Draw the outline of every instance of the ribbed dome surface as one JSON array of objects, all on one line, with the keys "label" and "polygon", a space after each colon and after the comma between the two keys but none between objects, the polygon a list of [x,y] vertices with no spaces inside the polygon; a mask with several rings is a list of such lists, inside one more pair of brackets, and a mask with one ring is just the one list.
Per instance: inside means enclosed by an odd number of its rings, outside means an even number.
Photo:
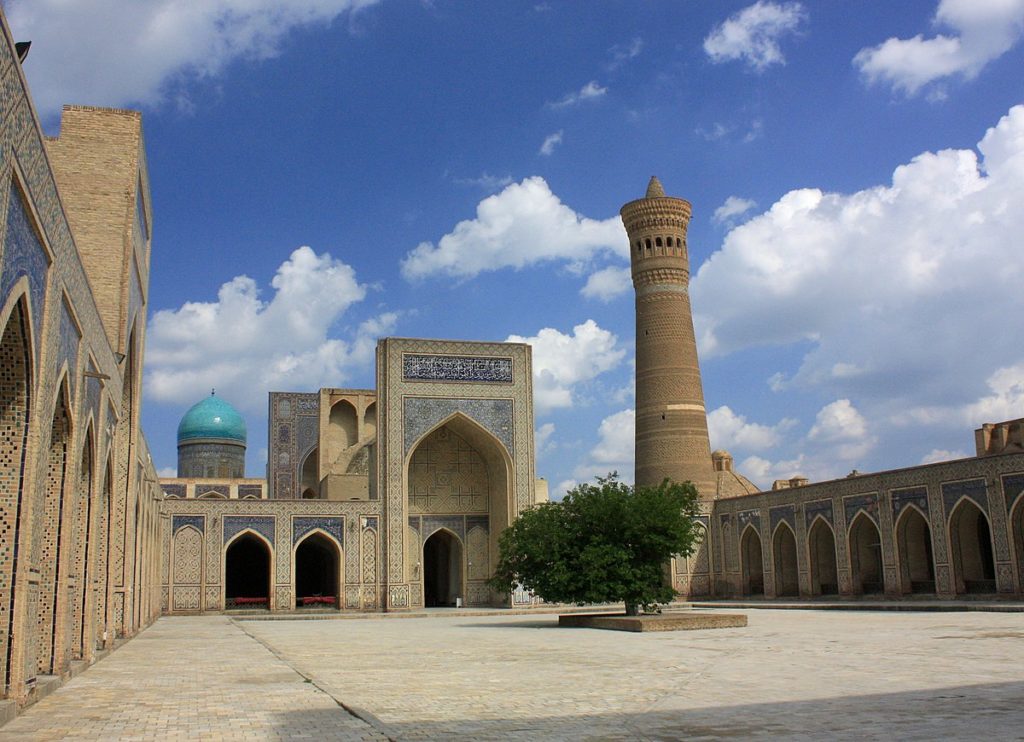
[{"label": "ribbed dome surface", "polygon": [[177,431],[177,443],[198,439],[222,439],[245,443],[247,436],[246,424],[243,418],[231,404],[211,394],[188,410],[180,421]]}]

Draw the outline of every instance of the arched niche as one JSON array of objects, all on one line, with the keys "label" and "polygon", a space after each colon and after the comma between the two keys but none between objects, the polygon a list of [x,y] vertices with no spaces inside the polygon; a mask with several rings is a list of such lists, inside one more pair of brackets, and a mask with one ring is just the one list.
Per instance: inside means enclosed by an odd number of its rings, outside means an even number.
[{"label": "arched niche", "polygon": [[377,406],[376,402],[371,402],[367,407],[364,413],[362,437],[364,439],[372,437],[376,435],[377,423]]},{"label": "arched niche", "polygon": [[423,545],[422,555],[424,602],[425,607],[455,607],[460,600],[465,601],[464,563],[465,559],[463,546],[458,536],[446,529],[439,529],[427,538]]},{"label": "arched niche", "polygon": [[963,498],[954,508],[949,519],[949,531],[954,578],[954,584],[957,594],[984,594],[996,592],[995,568],[990,527],[987,517],[974,501],[969,498]]},{"label": "arched niche", "polygon": [[799,576],[797,562],[796,541],[794,533],[787,523],[781,522],[777,527],[773,539],[773,557],[775,573],[775,596],[797,596],[799,592]]},{"label": "arched niche", "polygon": [[908,505],[900,515],[895,526],[901,585],[901,590],[904,594],[917,593],[935,594],[935,577],[930,528],[924,514],[913,505]]},{"label": "arched niche", "polygon": [[854,519],[849,530],[849,548],[853,586],[854,592],[860,594],[878,594],[883,592],[884,588],[882,571],[881,544],[880,532],[874,522],[865,512],[860,511]]},{"label": "arched niche", "polygon": [[78,586],[71,613],[72,621],[72,657],[81,660],[87,647],[86,626],[87,607],[90,599],[90,585],[95,579],[93,564],[93,535],[92,528],[94,512],[94,431],[91,419],[87,426],[79,462],[74,530],[74,559],[80,573]]},{"label": "arched niche", "polygon": [[355,407],[347,400],[342,399],[333,404],[330,411],[328,438],[331,449],[335,455],[355,445],[358,441],[358,428],[357,413]]},{"label": "arched niche", "polygon": [[[512,461],[506,449],[495,436],[469,417],[456,412],[422,436],[410,449],[405,468],[405,490],[410,516],[486,516],[487,540],[487,563],[494,566],[498,560],[498,537],[512,519]],[[482,579],[473,583],[466,598],[485,602],[490,599]],[[419,554],[406,554],[407,574],[415,573]],[[466,574],[468,565],[463,564],[462,573]],[[461,549],[462,559],[466,559],[465,549]]]},{"label": "arched niche", "polygon": [[681,593],[690,597],[706,596],[710,594],[710,546],[707,534],[707,530],[702,524],[698,523],[694,526],[695,544],[694,552],[688,557],[677,556],[673,560],[676,576],[674,587]]},{"label": "arched niche", "polygon": [[61,571],[63,547],[66,541],[65,527],[67,521],[73,522],[73,516],[65,517],[65,502],[74,486],[69,480],[70,447],[73,436],[68,382],[65,374],[59,384],[50,424],[49,448],[47,452],[39,559],[40,585],[38,596],[36,629],[39,633],[36,646],[37,672],[49,675],[60,669],[57,665],[57,612],[61,581],[66,578]]},{"label": "arched niche", "polygon": [[814,520],[808,533],[808,547],[810,562],[810,568],[811,590],[813,595],[835,595],[839,593],[838,582],[835,535],[832,529],[823,518],[819,517]]},{"label": "arched niche", "polygon": [[9,312],[0,341],[0,407],[0,494],[5,502],[8,518],[0,530],[0,554],[12,556],[0,560],[0,583],[8,587],[0,595],[0,621],[4,622],[0,635],[0,689],[11,683],[11,664],[15,656],[6,643],[12,639],[7,629],[14,611],[16,594],[21,583],[14,578],[17,561],[13,556],[21,552],[17,546],[22,537],[25,471],[32,393],[32,354],[27,305],[27,301],[24,297],[15,301]]},{"label": "arched niche", "polygon": [[271,590],[271,548],[264,538],[252,531],[247,530],[239,534],[226,546],[224,554],[224,563],[225,609],[269,609]]},{"label": "arched niche", "polygon": [[[320,493],[319,464],[319,447],[314,447],[306,456],[301,467],[300,484],[300,488],[302,499],[319,499]],[[315,493],[316,497],[307,497],[307,492],[311,492]]]},{"label": "arched niche", "polygon": [[316,529],[296,544],[293,555],[294,575],[294,591],[296,607],[308,609],[321,608],[341,608],[341,593],[343,582],[341,575],[344,563],[341,550],[336,540]]},{"label": "arched niche", "polygon": [[761,537],[753,526],[747,525],[740,539],[741,561],[742,592],[746,595],[764,595],[764,570]]}]

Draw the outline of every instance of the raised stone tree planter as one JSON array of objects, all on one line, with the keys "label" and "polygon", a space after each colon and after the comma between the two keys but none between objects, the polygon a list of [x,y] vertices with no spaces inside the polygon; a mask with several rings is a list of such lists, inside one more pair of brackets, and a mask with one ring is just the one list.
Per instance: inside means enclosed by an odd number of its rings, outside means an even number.
[{"label": "raised stone tree planter", "polygon": [[564,614],[559,616],[559,627],[592,628],[636,632],[671,631],[747,627],[747,615],[739,614],[707,613],[688,612],[677,613],[629,615],[604,613],[594,614]]}]

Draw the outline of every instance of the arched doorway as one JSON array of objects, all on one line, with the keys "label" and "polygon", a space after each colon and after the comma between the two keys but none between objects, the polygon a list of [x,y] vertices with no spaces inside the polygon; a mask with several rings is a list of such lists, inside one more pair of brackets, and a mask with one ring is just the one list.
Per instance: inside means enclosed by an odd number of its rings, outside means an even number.
[{"label": "arched doorway", "polygon": [[1018,496],[1010,517],[1011,527],[1011,538],[1014,544],[1018,567],[1017,572],[1019,582],[1018,589],[1024,591],[1024,497]]},{"label": "arched doorway", "polygon": [[775,571],[775,596],[795,596],[799,594],[799,581],[796,550],[796,540],[792,530],[785,522],[779,524],[774,536],[773,551]]},{"label": "arched doorway", "polygon": [[319,449],[314,447],[307,455],[303,462],[301,473],[300,487],[302,492],[302,499],[319,499],[320,495],[319,464]]},{"label": "arched doorway", "polygon": [[426,607],[447,607],[456,606],[459,599],[463,597],[463,553],[462,546],[457,537],[449,531],[441,529],[430,536],[423,545],[424,603]]},{"label": "arched doorway", "polygon": [[[15,304],[10,314],[0,342],[0,365],[3,369],[0,379],[0,496],[6,504],[5,508],[9,519],[9,527],[0,528],[0,553],[6,556],[0,560],[0,582],[7,587],[0,602],[0,660],[3,664],[0,679],[0,689],[11,684],[11,669],[15,654],[11,638],[15,633],[15,594],[20,585],[16,580],[18,562],[22,551],[18,546],[21,535],[25,472],[31,396],[31,357],[26,309],[23,300]],[[28,651],[28,641],[22,645]]]},{"label": "arched doorway", "polygon": [[838,582],[835,539],[833,531],[824,519],[818,517],[812,525],[808,535],[808,542],[810,561],[811,590],[813,595],[838,595]]},{"label": "arched doorway", "polygon": [[[487,605],[499,598],[487,585],[490,569],[498,560],[498,536],[509,524],[513,511],[511,458],[502,441],[492,432],[461,412],[457,412],[420,437],[410,450],[406,462],[405,480],[408,511],[413,527],[426,536],[443,523],[453,536],[457,532],[466,534],[456,538],[460,550],[460,587],[449,595],[450,600],[461,596],[465,605]],[[424,548],[419,548],[406,553],[408,574],[415,575],[412,602],[413,606],[428,605]],[[433,586],[432,600],[444,602]]]},{"label": "arched doorway", "polygon": [[742,593],[746,595],[764,595],[764,575],[762,549],[762,545],[760,537],[756,530],[752,526],[748,526],[741,538]]},{"label": "arched doorway", "polygon": [[333,608],[340,607],[339,552],[334,542],[322,533],[312,533],[301,542],[296,549],[294,558],[295,570],[295,593],[296,607],[307,608],[327,607]]},{"label": "arched doorway", "polygon": [[[86,635],[90,593],[90,584],[95,581],[95,573],[92,567],[93,557],[92,551],[93,503],[93,432],[91,424],[86,433],[79,469],[79,479],[78,490],[79,512],[76,516],[76,533],[75,537],[76,557],[80,566],[79,588],[80,592],[74,615],[75,644],[73,648],[74,659],[81,659],[88,650],[88,643]],[[81,512],[84,508],[84,520]]]},{"label": "arched doorway", "polygon": [[977,505],[969,499],[962,499],[951,515],[949,529],[956,590],[957,594],[972,593],[996,593],[994,561],[990,529],[988,519]]},{"label": "arched doorway", "polygon": [[69,413],[67,378],[65,377],[58,390],[51,423],[50,444],[47,457],[40,559],[40,578],[37,629],[40,633],[37,648],[37,672],[49,675],[60,670],[56,646],[58,603],[64,603],[60,584],[67,579],[61,570],[63,546],[66,540],[64,532],[65,520],[65,501],[68,489],[69,445],[72,439],[71,419]]},{"label": "arched doorway", "polygon": [[855,518],[849,532],[850,553],[853,587],[855,594],[875,594],[882,593],[884,588],[882,573],[880,532],[871,519],[862,511]]},{"label": "arched doorway", "polygon": [[269,608],[270,584],[270,549],[263,540],[251,533],[244,533],[233,541],[228,547],[225,556],[225,608]]},{"label": "arched doorway", "polygon": [[901,577],[901,589],[903,593],[935,593],[935,582],[930,528],[924,516],[916,507],[908,506],[901,515],[896,525],[897,546],[899,554],[899,566]]}]

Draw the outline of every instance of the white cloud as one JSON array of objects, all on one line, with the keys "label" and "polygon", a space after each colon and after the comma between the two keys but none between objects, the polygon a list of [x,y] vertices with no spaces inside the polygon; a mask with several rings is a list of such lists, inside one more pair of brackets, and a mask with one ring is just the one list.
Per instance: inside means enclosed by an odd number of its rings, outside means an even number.
[{"label": "white cloud", "polygon": [[618,297],[629,292],[632,288],[631,268],[610,266],[593,273],[589,276],[587,282],[580,292],[584,297],[597,299],[604,302],[609,302]]},{"label": "white cloud", "polygon": [[794,419],[786,418],[771,426],[746,421],[746,416],[736,414],[727,406],[721,406],[708,413],[707,420],[710,441],[713,449],[738,449],[744,451],[759,451],[775,447],[781,442],[781,434],[793,427],[796,423]]},{"label": "white cloud", "polygon": [[353,268],[327,254],[318,255],[308,247],[300,247],[279,267],[271,283],[274,293],[268,301],[262,300],[255,280],[241,275],[222,285],[214,302],[187,302],[177,309],[158,310],[153,316],[147,334],[145,389],[150,399],[187,404],[199,398],[212,387],[242,409],[259,410],[265,408],[267,391],[342,384],[350,369],[367,367],[373,360],[376,337],[390,333],[398,318],[393,312],[363,322],[348,341],[328,337],[328,331],[350,306],[366,297],[367,286],[358,283]]},{"label": "white cloud", "polygon": [[613,471],[617,472],[621,481],[632,482],[634,470],[635,413],[633,409],[625,409],[604,418],[598,428],[599,441],[589,452],[585,460],[576,467],[573,473],[575,481],[593,480],[597,476],[604,476]]},{"label": "white cloud", "polygon": [[[990,62],[1006,52],[1019,41],[1024,30],[1024,0],[940,0],[934,20],[935,25],[952,29],[953,35],[939,35],[925,39],[921,34],[909,39],[890,38],[878,46],[862,49],[852,61],[869,83],[885,82],[911,96],[928,84],[955,75],[971,80]],[[947,95],[943,89],[934,90],[933,99],[942,99]]]},{"label": "white cloud", "polygon": [[500,190],[513,182],[511,175],[497,176],[484,172],[476,178],[455,178],[454,183],[461,185],[475,186],[489,192]]},{"label": "white cloud", "polygon": [[571,407],[574,402],[573,391],[575,387],[619,366],[625,355],[625,350],[618,346],[618,337],[589,320],[574,327],[572,334],[565,334],[553,328],[543,328],[534,337],[509,336],[505,342],[529,343],[532,347],[534,384],[534,402],[538,412],[559,408]]},{"label": "white cloud", "polygon": [[934,449],[921,458],[920,464],[928,464],[954,460],[968,457],[970,455],[965,452],[960,450],[951,451],[940,449]]},{"label": "white cloud", "polygon": [[[722,247],[702,265],[690,285],[699,345],[704,359],[755,346],[808,344],[799,367],[788,379],[778,374],[770,379],[773,389],[820,389],[836,398],[854,399],[870,420],[885,420],[896,410],[918,411],[918,422],[947,423],[970,405],[979,422],[1021,415],[1015,390],[1024,360],[1017,317],[1024,315],[1024,263],[1020,257],[1020,236],[1024,231],[1024,106],[1015,106],[979,143],[980,157],[970,149],[924,153],[894,171],[892,183],[849,194],[824,193],[813,188],[788,192],[766,211],[728,232]],[[985,383],[998,368],[1010,371]]]},{"label": "white cloud", "polygon": [[549,444],[556,429],[554,423],[548,422],[541,425],[535,432],[535,448],[538,456],[543,452],[549,449]]},{"label": "white cloud", "polygon": [[865,418],[852,404],[849,399],[838,399],[820,409],[814,423],[807,436],[808,443],[826,450],[830,456],[845,461],[852,461],[863,457],[878,443],[876,438],[870,434],[868,422]]},{"label": "white cloud", "polygon": [[716,223],[727,223],[748,212],[756,206],[756,201],[735,196],[729,196],[722,205],[715,209],[713,213],[712,220]]},{"label": "white cloud", "polygon": [[742,60],[754,70],[760,72],[773,64],[785,64],[785,58],[779,45],[780,38],[797,31],[800,25],[806,18],[806,13],[800,3],[794,2],[777,3],[760,0],[735,14],[713,29],[705,39],[702,47],[713,63]]},{"label": "white cloud", "polygon": [[543,178],[534,176],[508,186],[504,190],[481,201],[477,206],[476,218],[460,222],[436,244],[422,242],[401,261],[401,272],[408,281],[436,274],[467,278],[484,271],[523,267],[545,261],[568,261],[578,266],[584,264],[597,254],[610,253],[628,259],[628,238],[618,216],[599,221],[582,216],[565,205],[554,195]]},{"label": "white cloud", "polygon": [[986,379],[987,391],[977,398],[962,404],[952,405],[927,405],[909,408],[892,416],[889,421],[898,426],[913,424],[942,424],[951,426],[977,428],[986,423],[1000,422],[1024,416],[1024,361],[1010,366],[999,368]]},{"label": "white cloud", "polygon": [[[807,461],[802,454],[794,459],[773,462],[760,456],[753,455],[745,459],[737,468],[739,472],[752,481],[762,490],[768,490],[774,481],[780,479],[789,479],[799,476],[807,476]],[[831,474],[822,479],[832,478]],[[814,481],[822,481],[815,477]]]},{"label": "white cloud", "polygon": [[563,140],[563,129],[546,136],[539,150],[539,154],[545,156],[550,156],[553,152],[556,146],[560,145]]},{"label": "white cloud", "polygon": [[618,44],[614,46],[609,50],[613,58],[606,67],[610,70],[615,70],[636,57],[641,53],[644,45],[643,40],[639,37],[635,37],[627,44]]},{"label": "white cloud", "polygon": [[607,94],[609,88],[601,86],[595,81],[591,81],[587,83],[578,91],[568,93],[557,101],[550,102],[546,105],[550,108],[557,109],[571,107],[585,102],[598,100]]},{"label": "white cloud", "polygon": [[21,0],[6,3],[6,11],[14,36],[34,42],[25,66],[36,104],[45,119],[57,113],[63,103],[85,102],[104,106],[153,105],[178,98],[188,108],[187,82],[215,77],[234,59],[265,59],[275,55],[286,36],[296,28],[328,24],[344,14],[374,4],[377,0],[290,0],[286,3],[270,0],[228,0],[123,2],[116,0]]},{"label": "white cloud", "polygon": [[177,467],[164,467],[157,470],[157,476],[160,478],[177,478]]}]

